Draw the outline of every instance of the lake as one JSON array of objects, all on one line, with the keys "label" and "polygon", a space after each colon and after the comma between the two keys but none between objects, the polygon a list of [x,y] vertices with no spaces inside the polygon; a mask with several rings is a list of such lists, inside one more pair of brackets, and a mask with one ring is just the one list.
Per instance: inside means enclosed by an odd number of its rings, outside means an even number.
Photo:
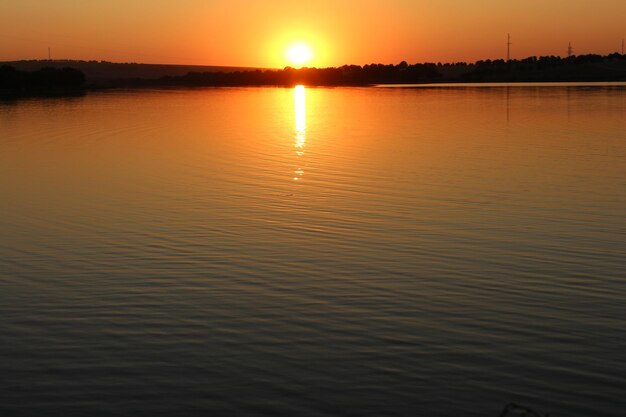
[{"label": "lake", "polygon": [[0,103],[0,415],[10,416],[497,416],[507,403],[516,402],[556,417],[623,416],[626,398],[626,83],[504,86],[455,86],[408,88],[242,88],[102,92],[74,98],[34,99]]}]

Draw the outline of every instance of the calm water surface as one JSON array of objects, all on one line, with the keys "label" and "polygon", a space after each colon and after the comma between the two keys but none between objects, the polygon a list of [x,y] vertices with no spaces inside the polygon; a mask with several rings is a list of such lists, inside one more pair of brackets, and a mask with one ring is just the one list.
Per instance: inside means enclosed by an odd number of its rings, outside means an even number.
[{"label": "calm water surface", "polygon": [[380,88],[294,89],[269,88],[110,92],[66,99],[29,100],[0,104],[0,416],[497,416],[506,402],[518,402],[554,416],[623,416],[626,402],[626,88],[605,86],[529,87],[508,88],[384,89]]}]

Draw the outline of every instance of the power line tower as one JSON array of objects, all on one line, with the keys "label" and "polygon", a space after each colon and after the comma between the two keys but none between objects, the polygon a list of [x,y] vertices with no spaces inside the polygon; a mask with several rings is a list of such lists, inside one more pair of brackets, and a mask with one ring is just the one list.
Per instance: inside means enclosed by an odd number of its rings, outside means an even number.
[{"label": "power line tower", "polygon": [[511,33],[507,34],[507,62],[510,61],[510,54],[511,38],[510,34]]},{"label": "power line tower", "polygon": [[574,52],[570,41],[568,44],[567,54],[568,58],[572,56],[573,52]]}]

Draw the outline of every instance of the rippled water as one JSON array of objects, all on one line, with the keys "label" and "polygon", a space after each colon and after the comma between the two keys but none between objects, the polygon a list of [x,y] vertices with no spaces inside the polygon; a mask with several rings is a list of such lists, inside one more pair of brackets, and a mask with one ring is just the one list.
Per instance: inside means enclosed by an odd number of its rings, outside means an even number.
[{"label": "rippled water", "polygon": [[0,104],[0,415],[5,416],[346,416],[495,416],[511,400],[556,416],[622,416],[626,407],[626,87],[528,86],[506,88],[395,88],[277,89],[268,88],[109,92],[68,99],[27,100]]}]

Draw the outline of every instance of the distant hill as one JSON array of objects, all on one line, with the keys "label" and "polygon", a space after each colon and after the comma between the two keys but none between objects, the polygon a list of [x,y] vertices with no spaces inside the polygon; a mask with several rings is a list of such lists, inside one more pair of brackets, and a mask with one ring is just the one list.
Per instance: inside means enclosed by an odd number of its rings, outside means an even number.
[{"label": "distant hill", "polygon": [[183,76],[190,72],[222,72],[226,73],[238,71],[246,71],[255,70],[258,68],[242,67],[185,65],[158,64],[116,63],[101,61],[57,60],[23,60],[21,61],[0,61],[0,66],[5,65],[11,66],[18,70],[32,72],[46,67],[59,68],[59,69],[67,67],[75,68],[85,74],[87,83],[99,83],[105,81],[136,78],[145,79],[156,79],[167,76]]}]

